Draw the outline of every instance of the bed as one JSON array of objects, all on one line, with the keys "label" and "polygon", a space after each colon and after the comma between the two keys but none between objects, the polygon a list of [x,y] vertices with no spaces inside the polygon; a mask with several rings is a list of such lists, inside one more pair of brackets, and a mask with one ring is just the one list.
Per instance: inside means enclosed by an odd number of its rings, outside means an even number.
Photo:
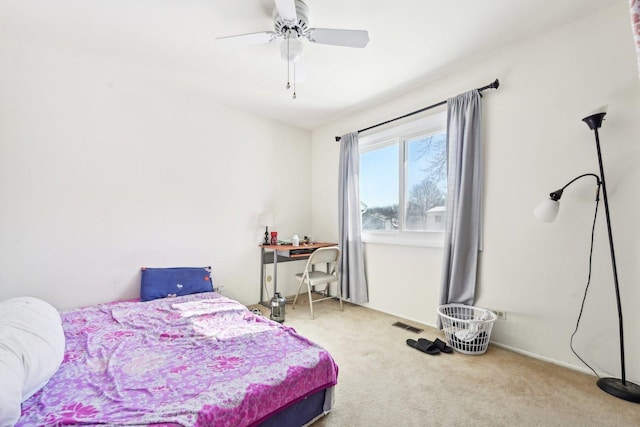
[{"label": "bed", "polygon": [[214,292],[199,293],[141,301],[127,301],[95,305],[61,313],[65,342],[64,357],[59,367],[46,385],[22,403],[22,412],[16,426],[94,424],[115,425],[252,426],[306,426],[331,410],[338,371],[337,365],[326,350],[298,334],[294,329],[252,312],[238,302]]}]

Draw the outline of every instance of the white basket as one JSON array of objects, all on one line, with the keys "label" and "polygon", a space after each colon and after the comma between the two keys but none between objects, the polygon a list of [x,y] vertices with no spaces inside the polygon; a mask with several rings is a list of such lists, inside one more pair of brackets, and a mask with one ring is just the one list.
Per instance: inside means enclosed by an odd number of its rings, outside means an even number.
[{"label": "white basket", "polygon": [[466,354],[477,355],[485,353],[488,347],[492,326],[497,317],[492,311],[477,307],[460,304],[448,304],[438,307],[438,314],[449,346],[458,352]]}]

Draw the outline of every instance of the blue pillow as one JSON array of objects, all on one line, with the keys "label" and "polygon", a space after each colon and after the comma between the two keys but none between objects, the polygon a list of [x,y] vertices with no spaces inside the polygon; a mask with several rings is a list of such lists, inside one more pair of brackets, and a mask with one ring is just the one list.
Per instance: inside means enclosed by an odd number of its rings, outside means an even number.
[{"label": "blue pillow", "polygon": [[213,291],[213,284],[211,276],[211,267],[201,267],[197,268],[189,267],[163,268],[149,268],[143,267],[141,270],[141,301],[148,301],[159,298],[164,298],[170,296],[179,296],[197,293]]}]

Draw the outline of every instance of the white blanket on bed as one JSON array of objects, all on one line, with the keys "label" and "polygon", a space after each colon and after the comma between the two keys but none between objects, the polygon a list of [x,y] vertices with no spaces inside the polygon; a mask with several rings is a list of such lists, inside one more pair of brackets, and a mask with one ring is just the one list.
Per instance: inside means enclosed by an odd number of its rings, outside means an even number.
[{"label": "white blanket on bed", "polygon": [[16,423],[21,413],[21,403],[42,388],[57,370],[63,359],[65,347],[65,340],[59,313],[55,308],[46,302],[32,297],[19,297],[0,302],[0,426],[10,426]]}]

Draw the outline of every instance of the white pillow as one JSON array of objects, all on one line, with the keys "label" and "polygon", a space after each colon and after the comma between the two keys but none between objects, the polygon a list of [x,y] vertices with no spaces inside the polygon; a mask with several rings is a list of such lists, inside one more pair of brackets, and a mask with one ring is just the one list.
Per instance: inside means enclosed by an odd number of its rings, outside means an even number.
[{"label": "white pillow", "polygon": [[21,415],[21,402],[27,399],[44,386],[58,369],[63,359],[65,346],[65,340],[59,313],[53,306],[46,302],[32,297],[19,297],[0,302],[0,426],[13,426]]}]

